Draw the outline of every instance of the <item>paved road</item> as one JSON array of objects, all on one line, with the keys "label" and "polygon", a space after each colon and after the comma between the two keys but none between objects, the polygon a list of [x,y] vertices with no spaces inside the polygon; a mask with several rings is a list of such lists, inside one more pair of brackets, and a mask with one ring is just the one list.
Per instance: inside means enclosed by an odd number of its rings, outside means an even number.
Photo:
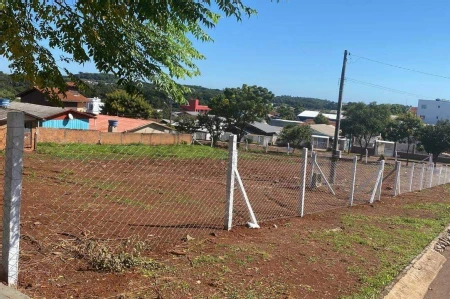
[{"label": "paved road", "polygon": [[428,291],[423,299],[450,299],[450,285],[449,281],[450,273],[450,252],[448,248],[443,254],[447,259],[437,276],[431,284]]}]

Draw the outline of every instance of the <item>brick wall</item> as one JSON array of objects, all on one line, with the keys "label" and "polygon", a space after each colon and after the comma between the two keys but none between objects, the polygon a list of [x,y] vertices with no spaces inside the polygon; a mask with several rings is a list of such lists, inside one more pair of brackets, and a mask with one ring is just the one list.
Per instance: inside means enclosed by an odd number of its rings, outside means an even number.
[{"label": "brick wall", "polygon": [[[103,132],[91,130],[80,130],[60,129],[42,128],[37,128],[37,143],[44,142],[50,142],[63,144],[66,143],[73,143],[96,144],[100,142],[102,144],[135,144],[158,145],[166,145],[186,143],[190,144],[192,140],[192,136],[188,134],[174,134],[152,133],[127,133],[107,132]],[[0,143],[1,141],[1,136],[2,132],[0,127]],[[6,129],[5,131],[5,137],[6,135]]]},{"label": "brick wall", "polygon": [[1,128],[0,126],[0,150],[5,150],[6,146],[6,126],[2,126]]}]

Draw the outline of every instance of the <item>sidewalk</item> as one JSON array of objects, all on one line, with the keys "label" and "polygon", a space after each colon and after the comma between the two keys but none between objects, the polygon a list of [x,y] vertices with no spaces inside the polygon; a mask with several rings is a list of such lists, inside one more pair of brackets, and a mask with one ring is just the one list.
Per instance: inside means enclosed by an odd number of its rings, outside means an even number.
[{"label": "sidewalk", "polygon": [[447,248],[442,254],[447,260],[443,265],[441,269],[429,287],[424,299],[439,299],[450,298],[450,284],[448,283],[448,279],[450,276],[450,252]]}]

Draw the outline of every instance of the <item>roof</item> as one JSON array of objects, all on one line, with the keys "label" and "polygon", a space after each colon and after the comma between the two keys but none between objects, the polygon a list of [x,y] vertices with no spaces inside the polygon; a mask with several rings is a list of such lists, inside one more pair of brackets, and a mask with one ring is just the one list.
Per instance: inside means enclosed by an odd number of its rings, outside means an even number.
[{"label": "roof", "polygon": [[259,130],[269,134],[272,133],[276,133],[276,134],[280,133],[283,128],[283,127],[276,126],[272,126],[266,123],[260,122],[253,122],[248,125],[258,129]]},{"label": "roof", "polygon": [[[298,117],[309,118],[314,118],[321,113],[318,111],[310,111],[306,110],[299,114],[298,113]],[[337,114],[332,114],[322,113],[327,119],[332,120],[336,120],[337,118]],[[342,116],[341,114],[341,118],[343,118]]]},{"label": "roof", "polygon": [[104,132],[108,132],[108,127],[109,125],[108,120],[117,120],[118,122],[117,132],[123,132],[132,130],[146,125],[152,123],[156,122],[155,120],[141,119],[136,119],[123,117],[119,117],[111,115],[97,115],[95,122],[90,122],[90,130],[98,130]]},{"label": "roof", "polygon": [[127,132],[131,132],[139,130],[146,127],[150,125],[155,125],[160,127],[164,129],[170,130],[174,130],[173,128],[165,125],[164,124],[153,121],[151,121],[148,123],[143,125],[130,130],[127,130]]},{"label": "roof", "polygon": [[410,107],[408,111],[409,112],[415,115],[417,115],[417,113],[418,107]]},{"label": "roof", "polygon": [[[57,94],[59,99],[63,102],[70,102],[85,103],[90,101],[83,95],[76,90],[76,87],[74,90],[75,84],[72,82],[68,82],[66,83],[68,88],[65,92],[66,96],[65,98],[63,94],[61,94],[59,89],[58,88],[54,88],[49,91],[53,93]],[[31,88],[20,93],[15,96],[18,97],[22,97],[31,92],[35,90],[40,91],[38,92],[43,93],[46,91],[43,89],[41,89],[35,86]]]},{"label": "roof", "polygon": [[8,109],[1,109],[4,110],[17,111],[21,111],[28,115],[42,120],[45,119],[49,119],[69,112],[72,113],[82,115],[88,118],[95,118],[92,115],[76,111],[76,110],[60,108],[61,107],[56,107],[40,105],[18,102],[10,102]]},{"label": "roof", "polygon": [[335,126],[323,124],[312,124],[310,126],[313,131],[313,133],[317,133],[315,135],[319,134],[322,135],[330,137],[334,137],[335,130]]},{"label": "roof", "polygon": [[292,120],[276,119],[271,119],[270,121],[270,125],[274,126],[278,126],[282,127],[293,124],[296,125],[294,124],[300,125],[298,124],[302,124],[305,122]]}]

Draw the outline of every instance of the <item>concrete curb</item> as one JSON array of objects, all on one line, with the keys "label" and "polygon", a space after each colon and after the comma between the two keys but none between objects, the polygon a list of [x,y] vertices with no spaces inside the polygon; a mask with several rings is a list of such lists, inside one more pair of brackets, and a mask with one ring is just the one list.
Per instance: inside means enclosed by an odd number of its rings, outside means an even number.
[{"label": "concrete curb", "polygon": [[31,299],[16,289],[9,287],[1,283],[0,284],[0,299]]},{"label": "concrete curb", "polygon": [[391,299],[423,299],[431,283],[436,277],[446,260],[446,258],[434,249],[439,240],[439,238],[447,235],[447,232],[450,227],[450,225],[443,231],[414,259],[411,262],[387,288],[385,289],[380,298]]}]

